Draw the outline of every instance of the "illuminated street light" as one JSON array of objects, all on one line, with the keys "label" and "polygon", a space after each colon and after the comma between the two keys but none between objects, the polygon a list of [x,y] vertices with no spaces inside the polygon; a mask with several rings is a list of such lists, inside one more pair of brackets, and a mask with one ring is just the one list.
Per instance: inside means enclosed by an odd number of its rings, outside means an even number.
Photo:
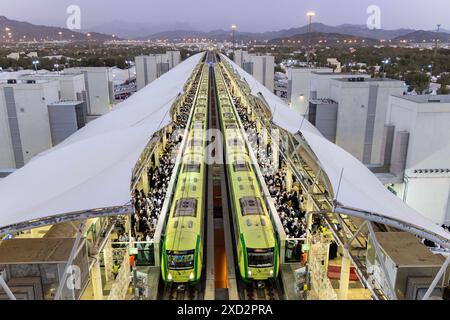
[{"label": "illuminated street light", "polygon": [[131,82],[131,78],[130,69],[133,63],[132,61],[128,60],[125,61],[125,62],[128,67],[128,84],[132,83]]},{"label": "illuminated street light", "polygon": [[311,11],[306,14],[309,19],[308,39],[308,43],[307,58],[307,64],[309,67],[310,57],[310,53],[312,30],[312,18],[316,16],[315,12],[314,12]]},{"label": "illuminated street light", "polygon": [[39,62],[38,60],[33,60],[32,63],[34,65],[35,69],[36,73],[38,69],[37,70]]},{"label": "illuminated street light", "polygon": [[231,27],[232,35],[233,49],[233,53],[234,51],[236,46],[235,45],[235,35],[237,28],[237,27],[234,23]]}]

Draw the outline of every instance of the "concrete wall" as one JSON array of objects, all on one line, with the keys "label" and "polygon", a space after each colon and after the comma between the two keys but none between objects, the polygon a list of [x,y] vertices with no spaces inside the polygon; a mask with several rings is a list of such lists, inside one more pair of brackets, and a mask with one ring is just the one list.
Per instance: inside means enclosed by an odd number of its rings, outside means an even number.
[{"label": "concrete wall", "polygon": [[370,78],[370,75],[355,75],[347,73],[340,73],[336,72],[332,73],[328,72],[319,72],[315,71],[311,73],[310,86],[310,91],[313,92],[315,91],[317,95],[316,96],[317,99],[325,99],[330,98],[331,94],[330,90],[331,86],[331,81],[334,79],[344,78],[357,77]]},{"label": "concrete wall", "polygon": [[[170,69],[171,61],[166,54],[159,54],[161,55],[139,56],[135,57],[136,68],[136,72],[137,90],[140,90],[158,78],[164,73]],[[167,68],[162,64],[168,64]]]},{"label": "concrete wall", "polygon": [[[77,108],[82,109],[82,103],[72,102],[74,103],[59,103],[53,104],[48,106],[50,126],[51,131],[52,143],[54,145],[56,145],[63,141],[79,129],[79,125],[77,117]],[[79,124],[83,126],[83,123]]]},{"label": "concrete wall", "polygon": [[167,51],[166,54],[167,60],[169,64],[169,69],[171,69],[178,65],[181,61],[181,56],[180,51]]},{"label": "concrete wall", "polygon": [[243,68],[243,63],[250,60],[250,56],[247,51],[239,50],[235,50],[234,55],[234,61],[239,67]]},{"label": "concrete wall", "polygon": [[9,127],[8,115],[5,98],[4,88],[0,88],[0,169],[11,169],[16,168],[15,157],[12,148],[13,148],[11,140],[10,125]]},{"label": "concrete wall", "polygon": [[63,73],[33,74],[23,76],[21,79],[28,80],[36,80],[59,81],[60,87],[60,96],[61,100],[74,101],[78,100],[79,96],[83,94],[86,90],[85,78],[81,71],[79,73],[67,74]]},{"label": "concrete wall", "polygon": [[251,55],[250,60],[253,65],[253,77],[266,87],[273,93],[274,87],[274,56],[259,56]]},{"label": "concrete wall", "polygon": [[78,68],[65,69],[65,73],[83,73],[85,78],[85,87],[87,88],[88,96],[88,115],[103,115],[110,111],[113,105],[113,97],[112,72],[111,68],[105,67],[87,67],[83,68]]},{"label": "concrete wall", "polygon": [[[49,149],[52,145],[47,104],[55,102],[59,100],[59,81],[43,82],[30,84],[2,85],[0,92],[0,122],[2,125],[1,131],[3,131],[0,140],[0,149],[2,154],[0,157],[0,168],[15,168],[17,164],[17,152],[21,151],[24,165],[33,157],[39,153]],[[14,140],[11,134],[11,127],[7,117],[5,98],[5,90],[8,90],[13,97],[18,128],[18,134],[19,140]],[[16,156],[13,155],[16,150]]]},{"label": "concrete wall", "polygon": [[[332,72],[332,69],[328,68],[317,68],[313,69],[305,68],[288,68],[288,98],[290,102],[293,109],[301,113],[301,114],[306,116],[309,105],[310,94],[311,88],[311,82],[312,72]],[[323,98],[329,98],[328,96]]]},{"label": "concrete wall", "polygon": [[450,132],[449,128],[450,118],[450,97],[447,102],[435,103],[421,103],[416,101],[427,97],[414,97],[392,96],[390,100],[390,105],[388,117],[388,123],[394,125],[396,135],[402,132],[409,132],[409,138],[406,162],[404,193],[404,199],[409,205],[437,223],[450,223],[450,172],[445,171],[450,168]]},{"label": "concrete wall", "polygon": [[79,98],[78,97],[77,93],[81,94],[85,91],[86,91],[84,75],[82,74],[78,74],[80,75],[75,75],[72,77],[62,77],[60,81],[61,93],[61,100],[68,100],[75,101]]},{"label": "concrete wall", "polygon": [[389,98],[391,94],[402,94],[404,87],[403,82],[399,81],[377,81],[351,82],[343,80],[331,80],[330,98],[339,103],[337,122],[336,139],[336,144],[340,146],[349,152],[361,161],[368,165],[379,165],[383,163],[382,155],[383,137],[384,127],[387,118],[389,103]]},{"label": "concrete wall", "polygon": [[424,177],[407,178],[405,189],[405,199],[406,203],[419,212],[436,223],[441,224],[450,224],[450,176],[442,176],[430,174]]}]

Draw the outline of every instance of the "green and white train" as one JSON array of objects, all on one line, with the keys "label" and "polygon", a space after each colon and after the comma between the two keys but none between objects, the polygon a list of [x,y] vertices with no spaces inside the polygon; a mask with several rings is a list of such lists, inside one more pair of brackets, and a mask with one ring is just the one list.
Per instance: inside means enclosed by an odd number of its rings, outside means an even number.
[{"label": "green and white train", "polygon": [[235,232],[236,249],[239,267],[239,272],[243,280],[247,282],[274,279],[278,277],[279,267],[279,245],[266,206],[261,196],[261,192],[256,175],[252,167],[245,141],[242,135],[235,110],[227,90],[220,67],[215,65],[215,77],[217,89],[220,121],[224,138],[225,154],[229,189],[231,194],[230,199],[233,212],[233,220]]},{"label": "green and white train", "polygon": [[204,160],[206,145],[206,134],[208,119],[208,98],[209,76],[208,66],[204,63],[202,67],[202,73],[196,99],[194,103],[194,110],[188,133],[187,142],[182,158],[181,169],[178,176],[169,216],[167,221],[165,235],[162,245],[161,265],[162,277],[165,282],[178,284],[187,283],[198,283],[201,277],[203,254],[203,228],[205,199],[206,165]]}]

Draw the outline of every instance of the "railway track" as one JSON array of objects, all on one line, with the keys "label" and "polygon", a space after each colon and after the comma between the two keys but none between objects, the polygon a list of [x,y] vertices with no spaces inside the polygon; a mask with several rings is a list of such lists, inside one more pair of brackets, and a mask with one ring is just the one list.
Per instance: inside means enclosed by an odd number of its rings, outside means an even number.
[{"label": "railway track", "polygon": [[267,301],[282,300],[283,296],[280,292],[279,286],[273,281],[261,281],[259,282],[253,282],[248,284],[244,284],[241,291],[243,300],[254,301],[260,300],[261,301]]},{"label": "railway track", "polygon": [[183,300],[187,301],[192,300],[192,301],[197,300],[203,300],[202,294],[202,290],[200,285],[193,286],[191,285],[173,285],[171,286],[166,286],[165,291],[163,295],[163,300],[183,301]]}]

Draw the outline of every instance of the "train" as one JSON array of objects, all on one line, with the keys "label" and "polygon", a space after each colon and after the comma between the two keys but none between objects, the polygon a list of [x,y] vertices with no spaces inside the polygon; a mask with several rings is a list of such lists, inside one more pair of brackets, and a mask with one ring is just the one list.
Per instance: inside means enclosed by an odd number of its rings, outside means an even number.
[{"label": "train", "polygon": [[174,195],[172,200],[164,238],[162,242],[161,263],[161,272],[163,281],[167,283],[197,283],[201,278],[202,268],[204,235],[203,228],[206,195],[206,163],[204,159],[206,146],[206,134],[208,118],[208,104],[209,70],[208,65],[203,63],[200,83],[194,104],[194,108],[188,133],[188,137],[182,158],[181,167],[176,184]]},{"label": "train", "polygon": [[217,91],[219,110],[219,116],[223,135],[224,149],[229,190],[235,236],[236,251],[238,262],[239,273],[244,282],[263,281],[277,278],[279,271],[279,247],[277,238],[266,206],[253,168],[245,141],[242,135],[235,110],[227,90],[220,66],[215,65],[215,79]]},{"label": "train", "polygon": [[161,272],[163,281],[167,284],[195,284],[200,281],[202,273],[204,238],[204,219],[206,196],[206,164],[205,159],[208,123],[210,67],[214,70],[214,78],[216,85],[216,98],[225,151],[225,162],[234,230],[234,236],[239,273],[244,282],[263,281],[277,278],[279,271],[279,246],[266,205],[261,196],[261,191],[253,168],[245,141],[240,130],[237,115],[227,90],[219,64],[203,63],[200,83],[194,104],[194,108],[181,164],[181,169],[178,176],[162,243],[161,256]]}]

